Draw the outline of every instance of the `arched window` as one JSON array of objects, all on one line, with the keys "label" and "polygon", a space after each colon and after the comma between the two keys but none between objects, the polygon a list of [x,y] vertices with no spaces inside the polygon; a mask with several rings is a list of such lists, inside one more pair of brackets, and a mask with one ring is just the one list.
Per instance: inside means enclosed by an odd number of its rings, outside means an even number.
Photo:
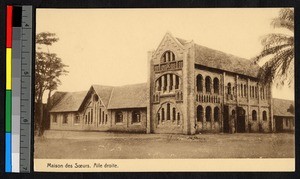
[{"label": "arched window", "polygon": [[200,104],[197,108],[197,122],[203,122],[203,108]]},{"label": "arched window", "polygon": [[176,75],[176,78],[175,89],[179,89],[179,79],[180,81],[179,76]]},{"label": "arched window", "polygon": [[208,75],[205,79],[205,84],[206,92],[209,92],[210,94],[211,90],[211,79]]},{"label": "arched window", "polygon": [[115,115],[115,122],[118,123],[122,123],[123,121],[123,115],[121,111],[117,111]]},{"label": "arched window", "polygon": [[199,92],[203,92],[203,79],[202,75],[198,74],[200,75],[197,75],[197,81],[196,79],[197,83],[196,81],[197,87],[197,91]]},{"label": "arched window", "polygon": [[219,107],[215,107],[214,110],[214,121],[219,121]]},{"label": "arched window", "polygon": [[265,111],[263,111],[263,120],[266,121],[267,121],[267,112]]},{"label": "arched window", "polygon": [[140,111],[134,110],[132,113],[132,123],[140,123],[141,122]]},{"label": "arched window", "polygon": [[168,102],[167,107],[167,120],[170,120],[171,119],[170,112],[170,104]]},{"label": "arched window", "polygon": [[257,113],[254,109],[252,112],[252,119],[253,121],[257,121]]},{"label": "arched window", "polygon": [[165,119],[165,111],[163,107],[162,110],[162,118],[161,116],[163,122]]},{"label": "arched window", "polygon": [[231,83],[228,83],[227,86],[227,94],[231,94]]},{"label": "arched window", "polygon": [[173,108],[172,111],[172,121],[174,122],[176,119],[176,108]]},{"label": "arched window", "polygon": [[210,122],[211,120],[211,108],[212,107],[208,106],[206,108],[206,121]]},{"label": "arched window", "polygon": [[213,82],[214,92],[215,94],[219,94],[219,79],[218,78],[214,78]]},{"label": "arched window", "polygon": [[175,54],[174,53],[170,51],[167,51],[162,55],[161,62],[165,63],[164,62],[176,61],[175,60]]}]

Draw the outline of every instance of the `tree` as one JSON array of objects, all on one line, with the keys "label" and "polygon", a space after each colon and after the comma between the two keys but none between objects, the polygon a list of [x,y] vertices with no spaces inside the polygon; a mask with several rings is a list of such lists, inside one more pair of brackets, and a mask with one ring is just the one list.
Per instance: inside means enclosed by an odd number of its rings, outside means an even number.
[{"label": "tree", "polygon": [[274,33],[266,35],[262,40],[263,49],[261,53],[254,59],[256,63],[263,61],[264,58],[266,61],[263,65],[258,75],[259,78],[262,83],[267,83],[277,81],[276,84],[282,86],[287,83],[290,87],[294,79],[294,35],[293,37],[294,31],[294,10],[288,8],[280,9],[279,16],[272,20],[271,25],[275,28],[279,28],[286,29],[292,33],[292,35],[285,34],[281,33]]},{"label": "tree", "polygon": [[[60,75],[65,75],[69,72],[64,69],[68,65],[63,64],[61,59],[54,53],[50,53],[49,47],[59,40],[56,36],[56,33],[43,32],[36,35],[36,43],[37,47],[35,65],[35,115],[35,128],[39,134],[37,135],[42,135],[44,130],[43,125],[43,121],[45,117],[43,107],[43,96],[45,91],[49,91],[48,96],[48,103],[50,98],[52,91],[57,89],[57,87],[62,83],[59,79]],[[46,48],[46,53],[45,51]]]}]

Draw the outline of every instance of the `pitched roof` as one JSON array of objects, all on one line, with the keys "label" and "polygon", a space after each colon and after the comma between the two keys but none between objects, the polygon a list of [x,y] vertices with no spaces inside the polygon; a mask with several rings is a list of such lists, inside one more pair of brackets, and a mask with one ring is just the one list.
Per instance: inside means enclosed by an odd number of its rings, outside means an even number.
[{"label": "pitched roof", "polygon": [[[258,74],[259,69],[260,69],[259,65],[255,64],[249,60],[242,58],[216,50],[203,46],[196,44],[195,45],[195,63],[200,65],[205,66],[212,68],[219,69],[226,71],[231,72],[256,78]],[[187,41],[179,38],[175,38],[183,45],[188,42]]]},{"label": "pitched roof", "polygon": [[141,83],[143,84],[126,85],[124,86],[114,87],[108,107],[108,109],[112,109],[131,108],[137,108],[146,107],[147,105],[147,96],[146,91],[147,93],[147,87],[146,83]]},{"label": "pitched roof", "polygon": [[87,93],[87,91],[82,91],[80,92],[67,92],[63,97],[50,111],[51,112],[67,112],[78,111],[79,108],[81,104]]},{"label": "pitched roof", "polygon": [[94,85],[92,85],[92,87],[98,95],[102,101],[105,106],[107,107],[108,105],[111,94],[112,91],[114,87],[110,86]]},{"label": "pitched roof", "polygon": [[50,98],[49,102],[50,108],[50,109],[54,106],[59,102],[60,102],[64,95],[68,93],[66,92],[56,91]]},{"label": "pitched roof", "polygon": [[[273,98],[273,115],[275,116],[279,116],[294,117],[293,110],[294,108],[295,109],[294,105],[294,101],[290,100],[281,99]],[[291,109],[292,107],[293,109]]]}]

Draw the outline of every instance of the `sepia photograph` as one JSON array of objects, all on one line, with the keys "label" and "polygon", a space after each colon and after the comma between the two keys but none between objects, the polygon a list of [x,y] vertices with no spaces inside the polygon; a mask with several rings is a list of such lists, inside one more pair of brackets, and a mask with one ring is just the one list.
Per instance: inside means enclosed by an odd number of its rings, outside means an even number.
[{"label": "sepia photograph", "polygon": [[[162,164],[161,171],[179,170],[174,166],[187,163],[218,164],[214,170],[221,170],[225,167],[239,167],[239,163],[222,167],[222,161],[251,161],[253,166],[266,159],[279,159],[277,171],[284,170],[284,159],[295,161],[294,54],[294,8],[231,8],[109,9],[63,9],[45,8],[36,10],[35,98],[34,111],[34,168],[39,171],[60,171],[71,168],[75,171],[83,171],[87,169],[98,171],[109,169],[116,171],[123,167],[115,161],[134,163],[150,162],[154,165]],[[200,166],[187,166],[181,170],[202,170]],[[146,171],[152,171],[150,163]]]}]

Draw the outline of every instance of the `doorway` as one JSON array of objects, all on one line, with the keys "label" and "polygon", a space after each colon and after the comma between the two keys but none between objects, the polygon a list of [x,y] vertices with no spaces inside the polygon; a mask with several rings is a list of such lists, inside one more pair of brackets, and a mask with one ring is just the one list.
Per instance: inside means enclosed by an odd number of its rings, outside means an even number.
[{"label": "doorway", "polygon": [[225,133],[229,133],[229,108],[226,104],[224,107],[223,120],[223,132]]},{"label": "doorway", "polygon": [[245,111],[242,107],[238,107],[237,110],[237,132],[240,133],[244,133],[246,131],[245,126]]}]

